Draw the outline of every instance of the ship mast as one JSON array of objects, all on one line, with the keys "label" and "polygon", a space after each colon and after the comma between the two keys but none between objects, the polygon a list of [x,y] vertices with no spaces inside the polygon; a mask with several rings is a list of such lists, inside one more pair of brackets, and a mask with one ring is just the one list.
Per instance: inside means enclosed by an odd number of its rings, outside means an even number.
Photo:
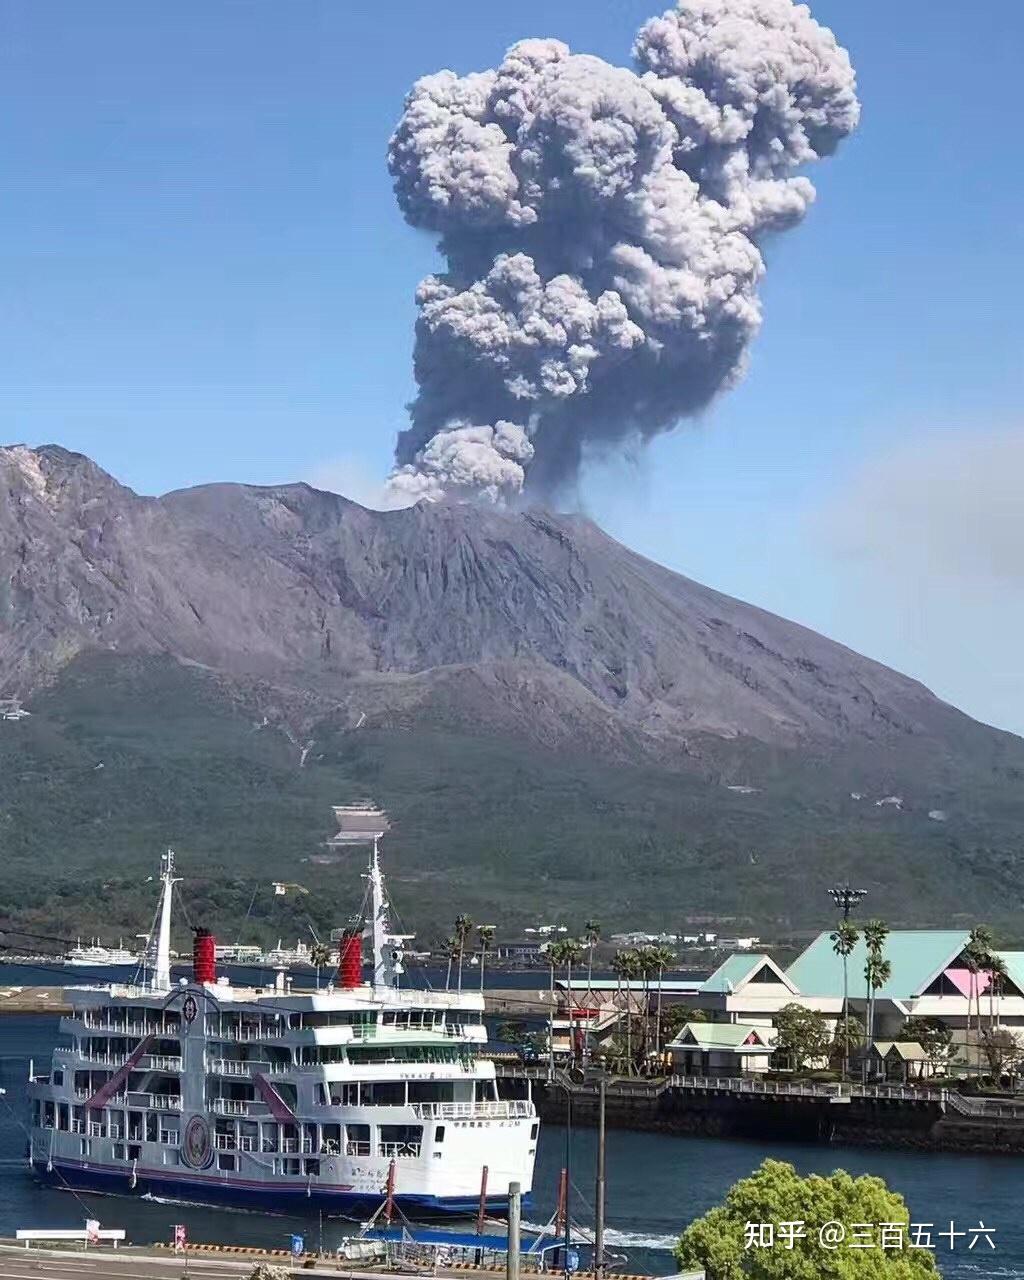
[{"label": "ship mast", "polygon": [[174,863],[175,855],[173,849],[168,849],[161,859],[161,874],[162,890],[158,913],[158,925],[153,956],[153,965],[151,987],[154,991],[167,991],[171,990],[170,969],[170,936],[173,887],[180,880],[174,876]]},{"label": "ship mast", "polygon": [[339,827],[338,833],[328,842],[331,847],[338,848],[370,843],[371,849],[366,877],[369,881],[370,899],[368,918],[363,933],[371,942],[373,967],[372,986],[396,988],[403,971],[403,944],[409,936],[391,932],[389,909],[379,857],[379,842],[390,826],[386,813],[370,800],[356,804],[334,807],[334,815]]}]

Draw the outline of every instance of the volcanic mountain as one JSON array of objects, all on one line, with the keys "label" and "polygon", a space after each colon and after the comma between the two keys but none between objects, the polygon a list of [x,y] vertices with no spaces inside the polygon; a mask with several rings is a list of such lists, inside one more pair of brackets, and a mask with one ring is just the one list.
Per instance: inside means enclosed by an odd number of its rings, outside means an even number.
[{"label": "volcanic mountain", "polygon": [[[394,869],[414,918],[457,904],[515,919],[533,911],[668,925],[703,917],[752,919],[767,930],[822,916],[825,886],[838,874],[865,880],[877,910],[903,919],[1014,912],[1024,820],[1024,742],[966,718],[917,683],[810,631],[713,591],[634,554],[579,516],[448,503],[380,513],[308,486],[207,485],[150,499],[125,488],[87,459],[56,447],[0,449],[0,698],[17,698],[32,716],[0,723],[0,882],[21,914],[46,916],[66,879],[135,873],[168,841],[232,901],[255,876],[315,882],[324,905],[354,881],[352,867],[331,867],[316,841],[326,835],[325,806],[369,791],[395,814]],[[47,885],[26,881],[27,869],[47,867]]]}]

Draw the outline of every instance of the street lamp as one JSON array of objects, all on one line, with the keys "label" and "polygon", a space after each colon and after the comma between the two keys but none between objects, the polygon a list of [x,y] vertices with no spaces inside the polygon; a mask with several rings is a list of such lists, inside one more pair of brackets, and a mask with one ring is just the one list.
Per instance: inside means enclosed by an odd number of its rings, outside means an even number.
[{"label": "street lamp", "polygon": [[827,891],[836,906],[842,913],[844,921],[849,919],[851,912],[867,894],[868,890],[851,888],[848,882],[846,884],[834,886]]}]

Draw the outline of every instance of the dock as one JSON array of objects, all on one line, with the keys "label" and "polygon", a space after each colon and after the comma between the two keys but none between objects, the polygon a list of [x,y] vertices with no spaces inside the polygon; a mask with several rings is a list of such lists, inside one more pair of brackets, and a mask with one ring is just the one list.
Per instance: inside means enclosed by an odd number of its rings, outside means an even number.
[{"label": "dock", "polygon": [[0,1015],[51,1014],[57,1015],[71,1013],[71,1007],[65,996],[64,987],[12,986],[2,986],[0,990]]},{"label": "dock", "polygon": [[[1024,1155],[1024,1100],[966,1096],[948,1087],[678,1075],[657,1079],[612,1079],[606,1083],[606,1122],[610,1127],[710,1136],[834,1143],[939,1151]],[[530,1078],[541,1118],[549,1123],[563,1122],[567,1092],[572,1095],[574,1124],[596,1124],[599,1090],[594,1081],[572,1081],[561,1072],[548,1084],[545,1067],[498,1067],[500,1078]]]}]

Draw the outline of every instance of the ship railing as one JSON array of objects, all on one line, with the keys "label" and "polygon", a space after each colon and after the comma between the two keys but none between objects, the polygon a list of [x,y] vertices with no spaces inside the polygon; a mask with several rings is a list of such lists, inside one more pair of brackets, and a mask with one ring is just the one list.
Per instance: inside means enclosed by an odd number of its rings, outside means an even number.
[{"label": "ship railing", "polygon": [[280,1146],[281,1152],[287,1154],[297,1154],[302,1153],[311,1154],[313,1150],[313,1143],[311,1139],[282,1139]]},{"label": "ship railing", "polygon": [[174,1146],[179,1145],[179,1134],[177,1130],[164,1130],[160,1129],[158,1133],[158,1141],[160,1144]]},{"label": "ship railing", "polygon": [[460,1120],[532,1118],[536,1115],[536,1108],[530,1100],[495,1100],[471,1102],[450,1102],[412,1103],[412,1109],[419,1119]]},{"label": "ship railing", "polygon": [[354,1141],[347,1141],[345,1149],[347,1156],[369,1156],[372,1150],[370,1142]]},{"label": "ship railing", "polygon": [[237,1100],[218,1098],[213,1100],[212,1109],[219,1114],[228,1115],[244,1116],[248,1114],[248,1109],[249,1103],[244,1100]]},{"label": "ship railing", "polygon": [[237,1141],[234,1135],[226,1134],[214,1134],[214,1148],[219,1151],[233,1151],[237,1149],[238,1145]]},{"label": "ship railing", "polygon": [[78,1119],[72,1119],[70,1122],[69,1131],[74,1133],[83,1134],[85,1133],[85,1121]]},{"label": "ship railing", "polygon": [[413,1142],[383,1142],[378,1144],[378,1156],[386,1158],[419,1158],[421,1154],[421,1144]]},{"label": "ship railing", "polygon": [[138,1066],[140,1070],[157,1070],[178,1071],[182,1070],[182,1057],[174,1055],[154,1055],[146,1054],[140,1060]]},{"label": "ship railing", "polygon": [[180,1111],[182,1108],[182,1101],[179,1095],[165,1095],[149,1094],[149,1108],[153,1110]]},{"label": "ship railing", "polygon": [[280,1075],[288,1073],[294,1069],[292,1062],[272,1062],[265,1065],[267,1074],[274,1075]]},{"label": "ship railing", "polygon": [[248,1077],[255,1072],[268,1072],[270,1068],[270,1062],[223,1058],[217,1058],[210,1061],[208,1069],[215,1074],[243,1077]]}]

